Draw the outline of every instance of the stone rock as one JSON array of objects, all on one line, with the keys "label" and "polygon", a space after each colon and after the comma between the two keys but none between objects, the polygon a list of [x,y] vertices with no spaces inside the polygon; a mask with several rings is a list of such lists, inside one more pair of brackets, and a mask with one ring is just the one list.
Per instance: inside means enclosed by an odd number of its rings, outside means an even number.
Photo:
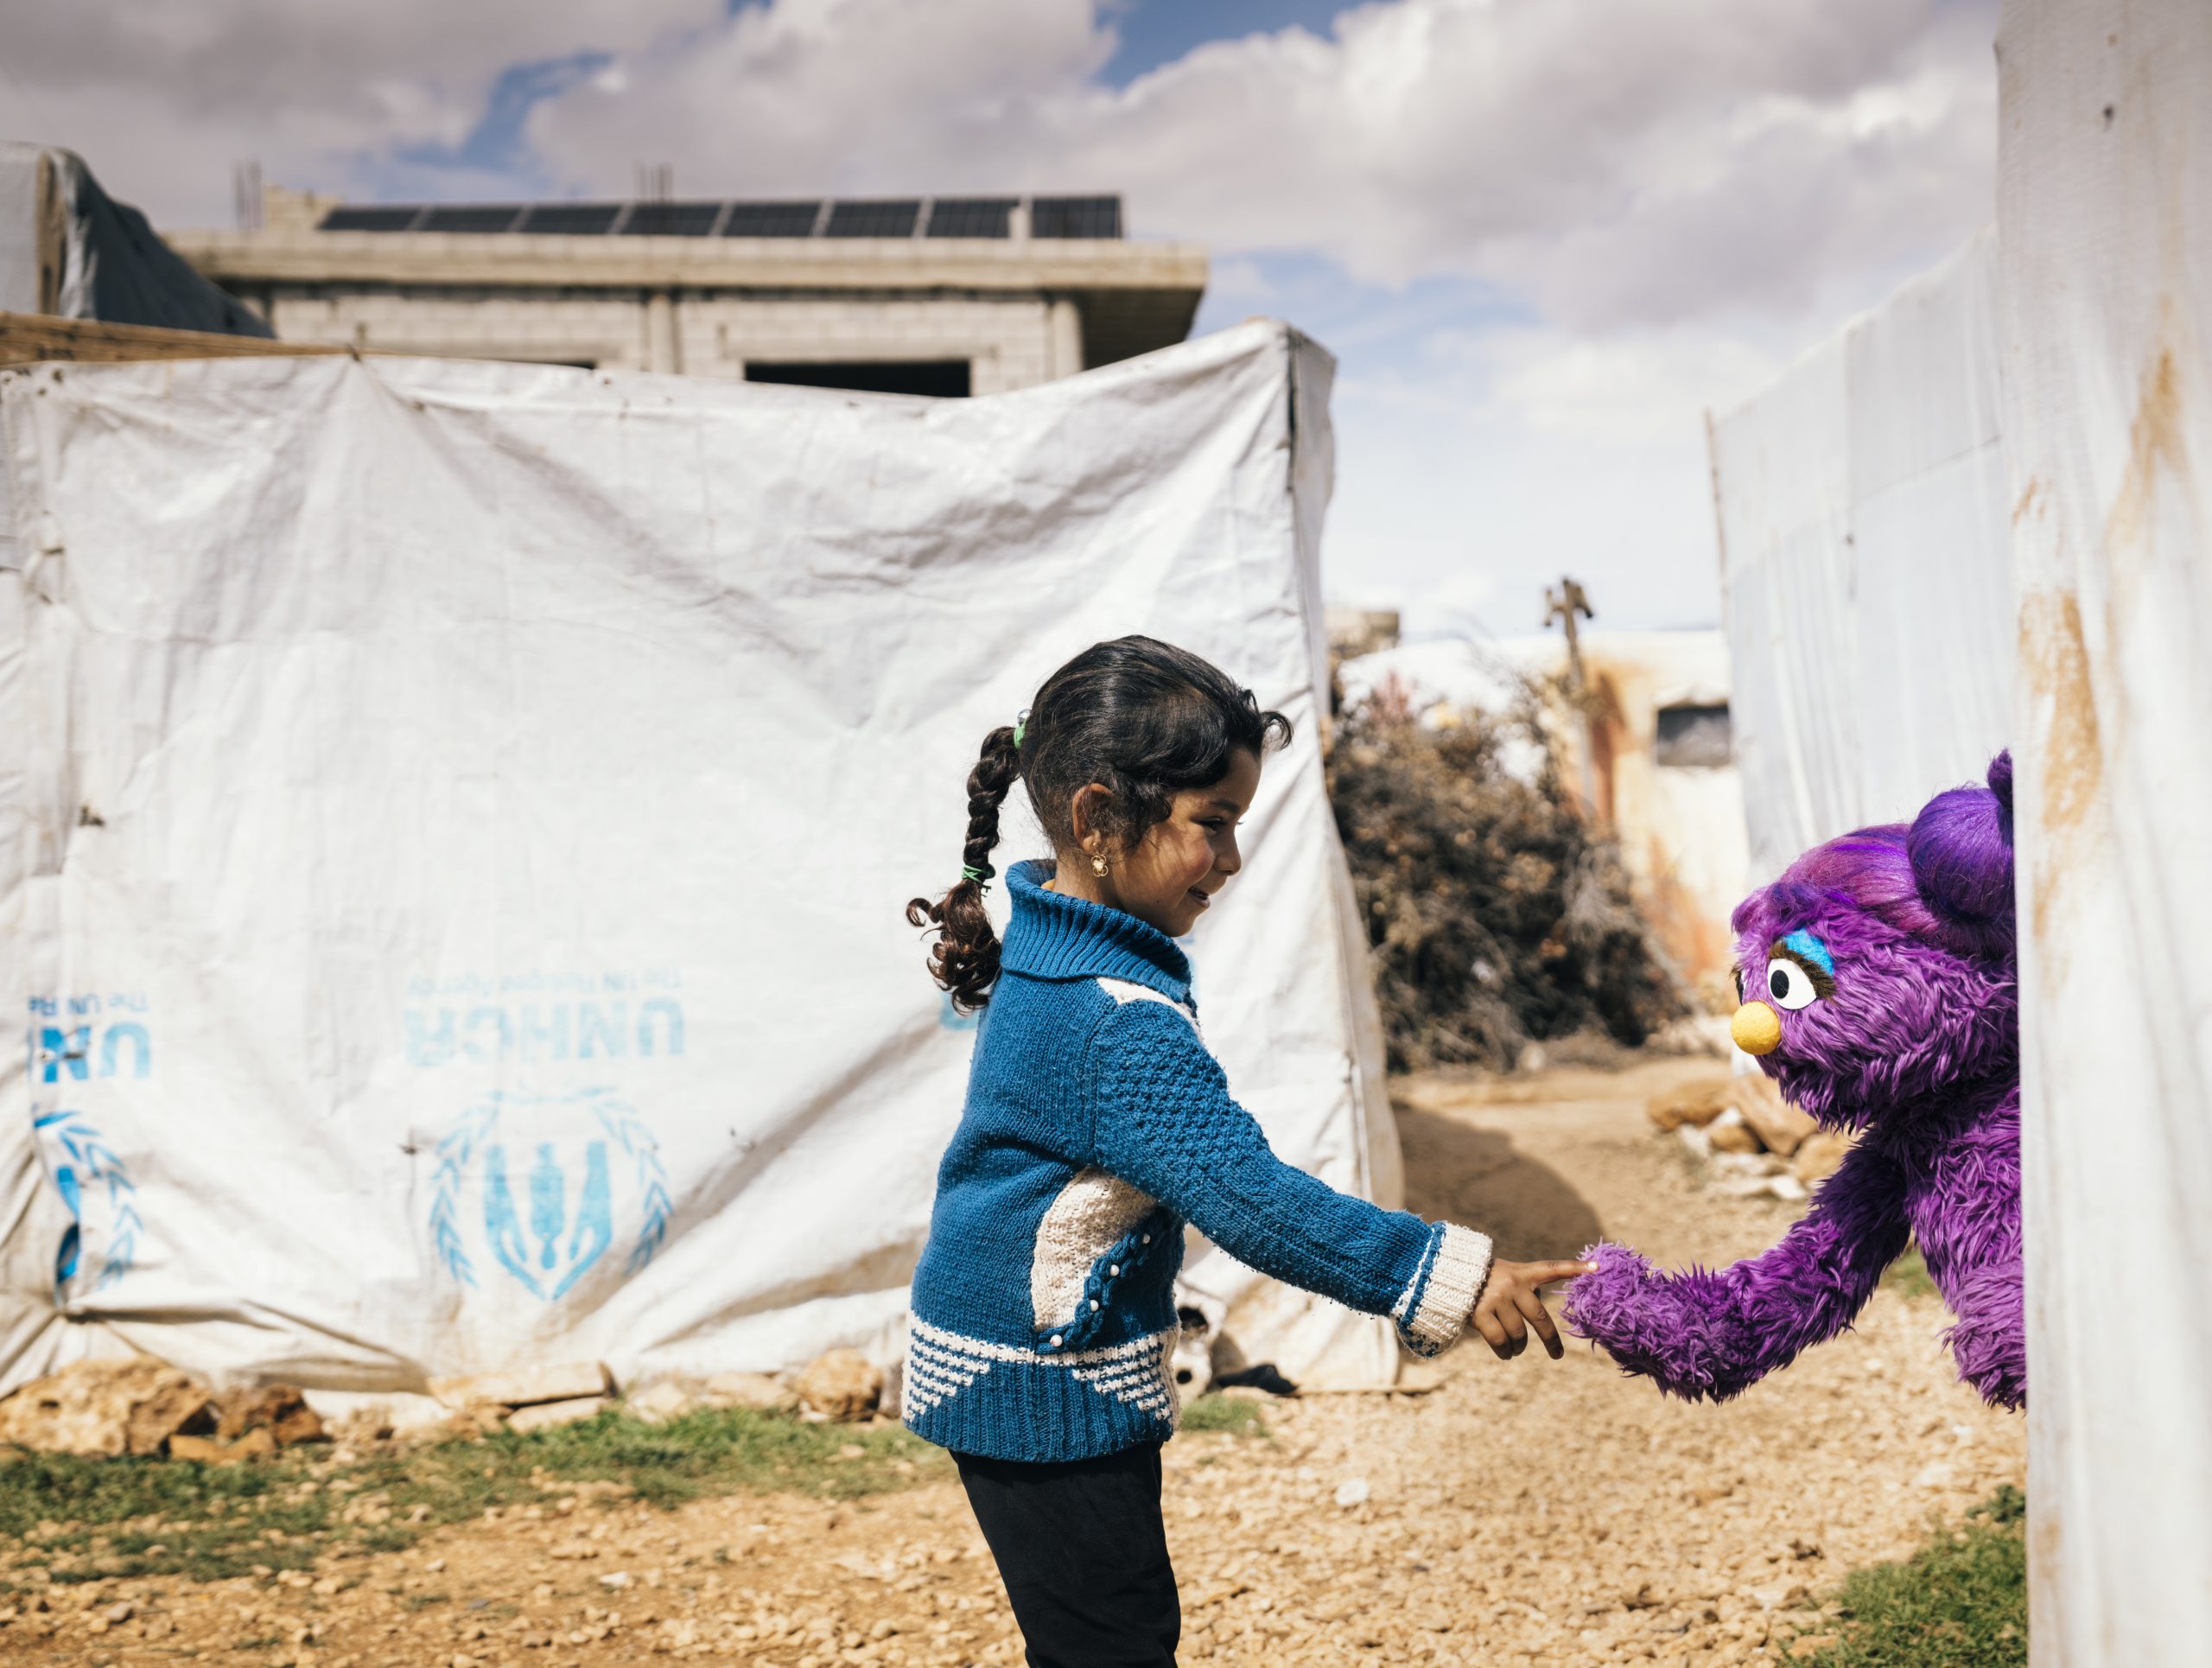
[{"label": "stone rock", "polygon": [[429,1393],[449,1407],[495,1406],[518,1407],[606,1396],[613,1388],[611,1378],[601,1363],[589,1362],[521,1367],[501,1372],[442,1378],[429,1382]]},{"label": "stone rock", "polygon": [[0,1403],[0,1440],[24,1448],[97,1457],[159,1455],[173,1436],[183,1430],[212,1429],[208,1391],[185,1373],[147,1356],[121,1359],[79,1362],[22,1387]]},{"label": "stone rock", "polygon": [[1847,1136],[1828,1130],[1816,1130],[1800,1145],[1794,1156],[1793,1171],[1798,1180],[1809,1187],[1832,1175],[1840,1168],[1852,1144]]},{"label": "stone rock", "polygon": [[681,1385],[672,1381],[663,1381],[626,1397],[625,1409],[644,1422],[652,1424],[662,1423],[690,1411],[698,1404],[695,1397]]},{"label": "stone rock", "polygon": [[294,1386],[282,1385],[224,1392],[215,1399],[216,1438],[228,1442],[255,1430],[266,1429],[279,1447],[325,1440],[327,1435],[321,1419],[308,1404],[301,1391]]},{"label": "stone rock", "polygon": [[357,1449],[367,1448],[392,1438],[395,1433],[395,1423],[389,1408],[375,1405],[357,1410],[341,1418],[334,1434],[337,1442]]},{"label": "stone rock", "polygon": [[711,1405],[766,1411],[788,1412],[796,1410],[800,1404],[798,1393],[774,1375],[755,1372],[736,1372],[717,1375],[706,1382],[705,1397]]},{"label": "stone rock", "polygon": [[1762,1073],[1745,1074],[1732,1079],[1731,1103],[1767,1149],[1788,1158],[1819,1128],[1809,1116],[1785,1100],[1775,1082]]},{"label": "stone rock", "polygon": [[1769,1174],[1739,1174],[1721,1176],[1712,1183],[1713,1191],[1725,1196],[1740,1198],[1770,1197],[1787,1202],[1799,1202],[1808,1198],[1807,1189],[1793,1175],[1784,1170]]},{"label": "stone rock", "polygon": [[1749,1154],[1729,1152],[1715,1154],[1711,1162],[1715,1174],[1723,1176],[1751,1176],[1763,1178],[1781,1174],[1789,1168],[1785,1162],[1773,1155],[1761,1151]]},{"label": "stone rock", "polygon": [[593,1417],[612,1404],[607,1396],[597,1395],[527,1405],[516,1409],[505,1421],[508,1430],[525,1434],[564,1426]]},{"label": "stone rock", "polygon": [[174,1461],[230,1465],[272,1455],[278,1450],[278,1440],[267,1427],[257,1427],[231,1441],[180,1433],[168,1440],[168,1457]]},{"label": "stone rock", "polygon": [[1353,1477],[1340,1484],[1334,1493],[1333,1499],[1339,1507],[1349,1509],[1368,1502],[1372,1495],[1371,1485],[1365,1477]]},{"label": "stone rock", "polygon": [[804,1407],[835,1422],[855,1422],[872,1415],[880,1401],[884,1382],[882,1372],[859,1353],[848,1348],[830,1351],[812,1362],[799,1373],[795,1387]]},{"label": "stone rock", "polygon": [[1700,1128],[1710,1124],[1732,1104],[1731,1095],[1732,1075],[1717,1073],[1655,1095],[1647,1104],[1647,1114],[1661,1132],[1672,1132],[1686,1124]]},{"label": "stone rock", "polygon": [[1763,1151],[1763,1143],[1737,1107],[1731,1105],[1704,1127],[1704,1134],[1714,1150],[1729,1153],[1754,1154]]}]

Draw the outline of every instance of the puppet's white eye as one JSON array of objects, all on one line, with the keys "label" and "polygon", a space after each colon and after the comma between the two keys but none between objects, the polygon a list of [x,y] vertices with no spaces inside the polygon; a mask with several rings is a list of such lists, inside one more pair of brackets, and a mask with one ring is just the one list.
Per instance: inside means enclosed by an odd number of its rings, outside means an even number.
[{"label": "puppet's white eye", "polygon": [[1819,998],[1819,992],[1811,974],[1802,965],[1789,958],[1777,957],[1770,960],[1767,972],[1767,986],[1770,997],[1776,1006],[1791,1011],[1804,1009]]}]

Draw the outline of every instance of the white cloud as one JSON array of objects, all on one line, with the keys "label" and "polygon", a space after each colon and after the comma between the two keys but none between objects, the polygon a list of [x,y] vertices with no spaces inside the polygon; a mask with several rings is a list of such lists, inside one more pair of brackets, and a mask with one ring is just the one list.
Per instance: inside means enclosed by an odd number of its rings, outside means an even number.
[{"label": "white cloud", "polygon": [[1068,124],[1086,103],[1090,79],[1112,50],[1085,0],[779,0],[772,6],[743,8],[715,26],[670,35],[623,60],[619,90],[588,83],[538,107],[529,130],[538,150],[566,177],[588,188],[618,189],[634,158],[667,160],[691,192],[952,191],[997,188],[1052,176]]},{"label": "white cloud", "polygon": [[1207,45],[1118,91],[1091,81],[1109,42],[1082,0],[784,0],[632,56],[620,97],[582,86],[539,108],[531,128],[541,150],[569,177],[611,186],[638,156],[665,156],[701,188],[952,190],[996,185],[1124,188],[1141,229],[1198,236],[1223,251],[1300,249],[1325,253],[1357,277],[1391,284],[1446,272],[1508,285],[1556,321],[1592,328],[1694,317],[1738,306],[1794,315],[1851,295],[1853,277],[1924,258],[1988,216],[1995,137],[1989,0],[1391,0],[1345,12],[1327,40],[1298,29]]},{"label": "white cloud", "polygon": [[11,6],[1,46],[10,76],[0,81],[0,112],[8,137],[62,143],[82,152],[110,189],[145,207],[162,225],[228,223],[232,163],[258,158],[266,178],[291,184],[360,188],[388,158],[415,147],[456,145],[479,121],[494,82],[507,67],[596,51],[625,52],[684,29],[713,25],[722,10],[711,0],[175,0],[160,4],[45,3]]},{"label": "white cloud", "polygon": [[1745,398],[1771,375],[1777,361],[1757,347],[1697,328],[1678,328],[1599,341],[1510,327],[1451,340],[1422,361],[1376,375],[1346,368],[1335,391],[1339,487],[1330,514],[1327,558],[1331,589],[1351,598],[1400,604],[1413,632],[1461,627],[1473,618],[1497,632],[1535,629],[1541,586],[1567,571],[1584,581],[1608,624],[1712,624],[1718,620],[1718,585],[1701,411]]}]

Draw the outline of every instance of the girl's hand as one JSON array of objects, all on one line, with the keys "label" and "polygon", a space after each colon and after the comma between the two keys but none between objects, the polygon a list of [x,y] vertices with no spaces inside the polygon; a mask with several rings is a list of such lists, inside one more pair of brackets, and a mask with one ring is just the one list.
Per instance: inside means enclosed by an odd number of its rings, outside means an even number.
[{"label": "girl's hand", "polygon": [[1554,1325],[1541,1300],[1539,1289],[1545,1283],[1596,1271],[1594,1264],[1579,1261],[1517,1263],[1495,1260],[1470,1317],[1473,1325],[1501,1359],[1510,1359],[1525,1350],[1529,1327],[1534,1327],[1552,1359],[1560,1359],[1564,1349]]}]

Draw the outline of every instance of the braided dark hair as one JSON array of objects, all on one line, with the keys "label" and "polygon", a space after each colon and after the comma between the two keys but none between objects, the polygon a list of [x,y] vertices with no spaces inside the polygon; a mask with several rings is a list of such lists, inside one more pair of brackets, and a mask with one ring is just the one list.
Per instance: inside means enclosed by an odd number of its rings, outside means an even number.
[{"label": "braided dark hair", "polygon": [[918,897],[906,907],[909,923],[938,932],[928,957],[931,974],[963,1014],[983,1008],[1000,967],[1000,945],[982,904],[984,883],[995,874],[989,857],[998,841],[999,808],[1019,777],[1057,852],[1076,849],[1071,806],[1077,793],[1094,782],[1109,790],[1099,816],[1107,837],[1126,850],[1170,814],[1177,793],[1219,782],[1237,750],[1258,755],[1291,738],[1291,723],[1279,712],[1261,710],[1254,696],[1201,657],[1148,638],[1132,636],[1093,645],[1052,674],[1035,696],[1019,746],[1009,726],[991,730],[968,780],[969,817],[961,880],[935,903]]}]

